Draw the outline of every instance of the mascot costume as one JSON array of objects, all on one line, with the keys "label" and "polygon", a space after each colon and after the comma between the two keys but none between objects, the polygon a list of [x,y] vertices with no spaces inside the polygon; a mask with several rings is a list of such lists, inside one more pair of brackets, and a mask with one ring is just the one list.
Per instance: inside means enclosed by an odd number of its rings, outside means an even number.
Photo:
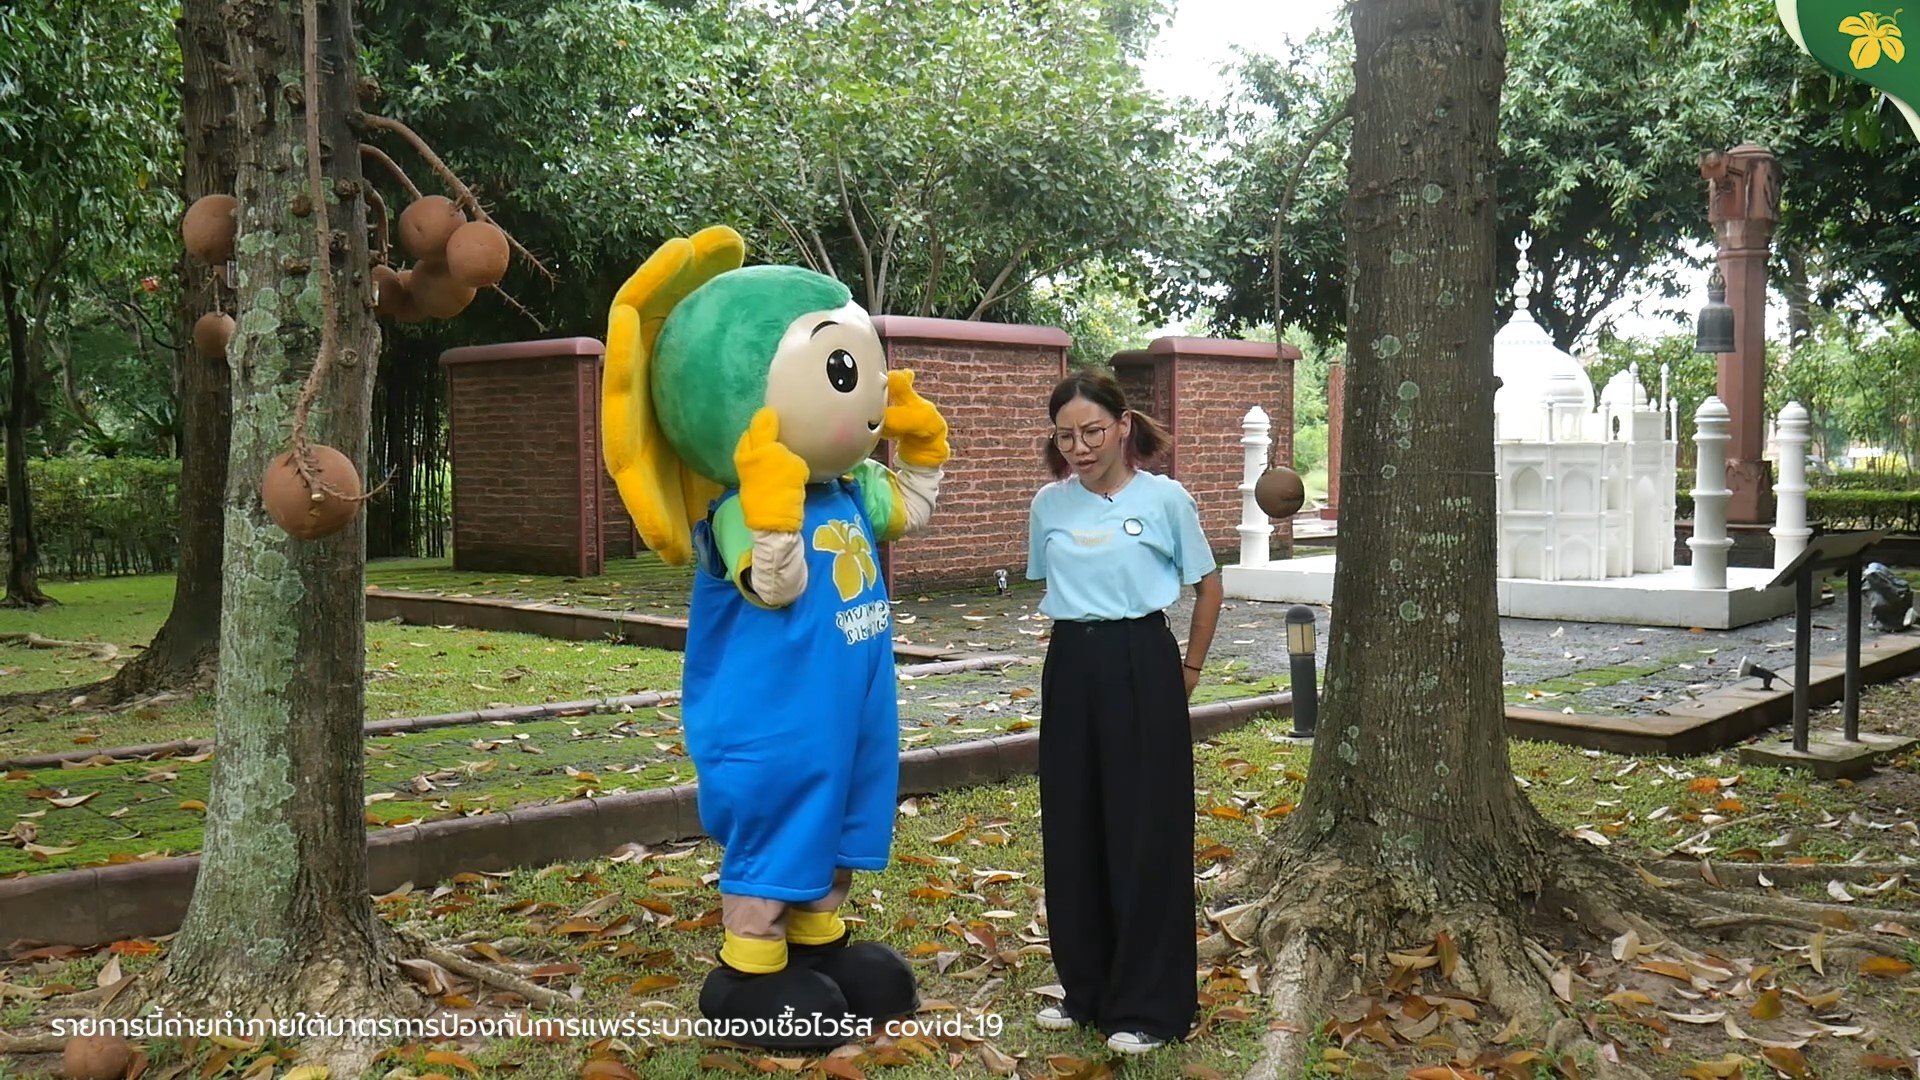
[{"label": "mascot costume", "polygon": [[[780,1048],[851,1042],[807,1028],[821,1019],[883,1022],[915,1012],[920,1004],[911,966],[883,942],[854,942],[836,910],[847,898],[853,870],[878,871],[888,865],[897,798],[899,734],[890,606],[874,552],[929,521],[949,451],[944,417],[914,390],[911,371],[888,371],[883,346],[869,316],[837,280],[792,266],[744,266],[744,244],[737,232],[718,226],[665,243],[624,283],[611,308],[602,402],[606,464],[643,539],[669,565],[696,564],[684,661],[682,708],[686,750],[696,769],[701,824],[724,851],[719,882],[725,942],[700,995],[701,1013],[726,1025],[735,1040]],[[869,457],[881,439],[895,440],[896,471]]]}]

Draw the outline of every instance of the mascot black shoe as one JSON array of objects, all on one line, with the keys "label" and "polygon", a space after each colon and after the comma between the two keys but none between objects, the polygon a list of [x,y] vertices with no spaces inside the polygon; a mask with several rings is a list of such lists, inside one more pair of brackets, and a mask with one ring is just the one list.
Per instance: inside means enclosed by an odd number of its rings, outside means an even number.
[{"label": "mascot black shoe", "polygon": [[[845,998],[848,1014],[860,1020],[872,1022],[875,1031],[888,1021],[913,1015],[919,1009],[920,1001],[913,970],[900,952],[881,942],[854,942],[841,919],[828,913],[789,912],[788,969],[807,968],[832,980]],[[838,934],[829,941],[805,945],[806,930],[816,926],[820,935]]]},{"label": "mascot black shoe", "polygon": [[[623,285],[610,310],[602,402],[605,461],[646,547],[668,565],[694,565],[682,675],[681,714],[685,749],[696,771],[701,827],[723,851],[718,882],[726,940],[699,1007],[730,1040],[769,1047],[833,1045],[918,1008],[912,968],[883,944],[847,942],[845,922],[832,912],[849,897],[852,874],[886,869],[897,811],[900,736],[891,607],[878,549],[928,525],[950,451],[947,422],[904,370],[890,370],[878,329],[841,282],[796,266],[744,265],[744,241],[729,228],[715,227],[664,243]],[[890,440],[892,466],[871,456]]]},{"label": "mascot black shoe", "polygon": [[854,1039],[858,1034],[844,1020],[854,1011],[833,978],[795,962],[784,942],[746,939],[728,933],[720,964],[709,974],[698,1000],[702,1015],[719,1023],[713,1034],[733,1041],[775,1050],[829,1049]]}]

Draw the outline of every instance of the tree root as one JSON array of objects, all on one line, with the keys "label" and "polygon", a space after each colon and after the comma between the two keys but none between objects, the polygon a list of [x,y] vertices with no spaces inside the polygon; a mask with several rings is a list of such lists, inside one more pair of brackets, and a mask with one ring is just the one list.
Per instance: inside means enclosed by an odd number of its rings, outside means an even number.
[{"label": "tree root", "polygon": [[[1727,931],[1772,926],[1812,933],[1831,930],[1821,924],[1781,915],[1764,913],[1746,913],[1710,917],[1694,920],[1691,928],[1720,934]],[[1826,939],[1825,948],[1835,950],[1858,950],[1900,959],[1906,958],[1912,947],[1910,940],[1886,935],[1879,936],[1853,933],[1839,933]]]},{"label": "tree root", "polygon": [[1771,893],[1746,891],[1735,893],[1728,889],[1717,889],[1703,881],[1681,881],[1673,881],[1670,887],[1674,892],[1696,897],[1704,894],[1712,899],[1703,902],[1722,911],[1742,908],[1816,919],[1823,915],[1831,917],[1838,916],[1854,919],[1874,914],[1897,917],[1906,913],[1900,908],[1875,906],[1864,899],[1853,904],[1830,903],[1803,899]]},{"label": "tree root", "polygon": [[109,664],[120,656],[119,647],[109,643],[71,641],[46,638],[32,632],[0,632],[0,644],[24,644],[30,648],[49,649],[73,649],[91,653],[94,659]]},{"label": "tree root", "polygon": [[[1712,872],[1724,885],[1759,886],[1758,878],[1763,875],[1776,885],[1791,885],[1855,879],[1871,876],[1890,878],[1901,875],[1912,877],[1920,885],[1920,864],[1882,863],[1725,863],[1713,865]],[[1663,860],[1653,865],[1654,871],[1663,877],[1690,882],[1699,878],[1701,863],[1696,860]]]},{"label": "tree root", "polygon": [[537,986],[526,980],[498,969],[469,959],[432,943],[411,931],[397,931],[399,937],[422,958],[487,985],[516,994],[533,1003],[557,1010],[573,1008],[575,1001],[565,995]]},{"label": "tree root", "polygon": [[60,1053],[64,1051],[67,1039],[51,1034],[20,1036],[8,1036],[0,1033],[0,1055],[22,1055]]},{"label": "tree root", "polygon": [[[1517,1035],[1537,1040],[1556,1036],[1569,1056],[1586,1048],[1584,1032],[1577,1021],[1563,1031],[1551,1019],[1561,1014],[1555,998],[1573,999],[1577,974],[1524,932],[1521,911],[1503,910],[1490,900],[1447,903],[1418,892],[1420,884],[1386,881],[1358,864],[1317,858],[1288,865],[1278,884],[1259,900],[1212,914],[1227,951],[1243,936],[1256,942],[1270,962],[1265,977],[1279,1022],[1264,1038],[1261,1059],[1247,1075],[1249,1080],[1270,1080],[1299,1075],[1305,1067],[1308,1043],[1325,1026],[1320,1011],[1335,1010],[1348,998],[1369,998],[1375,1006],[1392,995],[1394,982],[1419,974],[1428,1001],[1452,991],[1509,1019]],[[1603,1076],[1642,1079],[1641,1070],[1609,1062],[1592,1046]],[[1474,1051],[1464,1048],[1455,1066],[1470,1069]],[[1459,1044],[1465,1048],[1474,1040],[1465,1030],[1455,1029]],[[1396,973],[1384,980],[1375,975],[1383,963]],[[1348,1023],[1341,1037],[1352,1037],[1354,1025]],[[1453,944],[1441,948],[1442,934]]]}]

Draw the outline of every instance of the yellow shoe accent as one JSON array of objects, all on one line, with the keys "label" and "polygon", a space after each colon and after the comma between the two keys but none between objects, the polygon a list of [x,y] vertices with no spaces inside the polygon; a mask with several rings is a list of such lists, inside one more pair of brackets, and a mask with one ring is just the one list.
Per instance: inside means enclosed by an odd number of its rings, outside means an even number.
[{"label": "yellow shoe accent", "polygon": [[846,926],[843,920],[833,912],[815,912],[790,909],[787,922],[787,941],[801,945],[820,945],[832,943],[845,935]]},{"label": "yellow shoe accent", "polygon": [[730,967],[751,974],[769,974],[783,970],[787,965],[788,955],[787,942],[783,940],[773,941],[746,938],[738,936],[729,931],[725,933],[725,940],[719,958]]}]

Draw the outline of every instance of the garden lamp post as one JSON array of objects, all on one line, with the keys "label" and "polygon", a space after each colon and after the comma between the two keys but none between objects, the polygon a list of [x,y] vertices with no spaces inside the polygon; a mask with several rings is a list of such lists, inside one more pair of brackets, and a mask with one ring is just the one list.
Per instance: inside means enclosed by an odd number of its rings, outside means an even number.
[{"label": "garden lamp post", "polygon": [[1304,606],[1291,607],[1286,616],[1287,646],[1290,657],[1293,729],[1290,735],[1295,738],[1313,739],[1317,712],[1316,639],[1315,615],[1311,608]]}]

